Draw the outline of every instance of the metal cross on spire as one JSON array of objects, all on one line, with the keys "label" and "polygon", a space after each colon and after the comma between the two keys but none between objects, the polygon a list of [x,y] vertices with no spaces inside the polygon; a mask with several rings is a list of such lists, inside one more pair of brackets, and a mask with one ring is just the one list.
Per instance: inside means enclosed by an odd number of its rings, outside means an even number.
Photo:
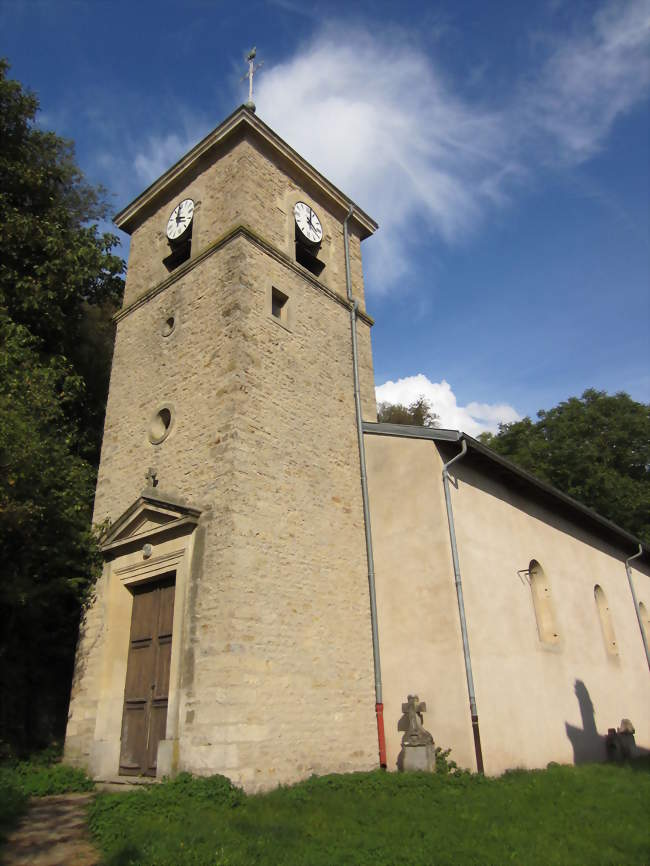
[{"label": "metal cross on spire", "polygon": [[264,61],[255,64],[256,51],[256,47],[253,47],[246,57],[249,67],[248,71],[241,79],[241,81],[249,80],[249,97],[245,105],[251,111],[255,112],[256,108],[255,104],[253,101],[253,77],[255,72],[263,65]]}]

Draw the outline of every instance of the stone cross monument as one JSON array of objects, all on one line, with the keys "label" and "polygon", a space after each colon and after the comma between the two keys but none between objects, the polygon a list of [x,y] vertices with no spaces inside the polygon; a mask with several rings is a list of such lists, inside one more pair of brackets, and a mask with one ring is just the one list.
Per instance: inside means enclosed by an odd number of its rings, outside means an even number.
[{"label": "stone cross monument", "polygon": [[421,770],[435,772],[436,768],[434,743],[432,735],[424,729],[422,715],[426,710],[426,702],[420,702],[418,695],[409,695],[406,703],[402,703],[402,711],[409,727],[402,737],[402,767],[403,771]]}]

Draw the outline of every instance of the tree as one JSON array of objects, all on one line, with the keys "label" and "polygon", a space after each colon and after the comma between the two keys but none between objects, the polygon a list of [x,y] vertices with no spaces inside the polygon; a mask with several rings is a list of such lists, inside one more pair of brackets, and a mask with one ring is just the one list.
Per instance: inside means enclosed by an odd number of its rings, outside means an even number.
[{"label": "tree", "polygon": [[636,402],[623,392],[611,395],[590,388],[580,398],[572,397],[550,410],[537,412],[538,422],[528,419],[500,426],[498,435],[482,434],[483,442],[518,465],[558,488],[640,538],[650,542],[650,405]]},{"label": "tree", "polygon": [[383,423],[402,424],[429,427],[438,427],[439,416],[434,412],[431,404],[422,394],[420,396],[407,407],[402,404],[394,404],[387,402],[381,402],[378,406],[378,422]]},{"label": "tree", "polygon": [[99,559],[89,524],[112,348],[111,314],[121,301],[123,261],[112,252],[118,238],[98,232],[96,221],[104,217],[106,210],[102,191],[89,187],[75,163],[72,144],[33,125],[39,102],[18,83],[7,78],[8,64],[0,59],[0,344],[0,547],[3,553],[3,576],[0,591],[0,739],[22,748],[46,741],[63,730],[80,608]]}]

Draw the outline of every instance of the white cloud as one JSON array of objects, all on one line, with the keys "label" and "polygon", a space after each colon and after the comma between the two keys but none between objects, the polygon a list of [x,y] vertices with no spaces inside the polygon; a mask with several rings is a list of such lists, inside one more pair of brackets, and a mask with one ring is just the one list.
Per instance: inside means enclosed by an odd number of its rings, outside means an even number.
[{"label": "white cloud", "polygon": [[405,251],[412,239],[429,235],[432,230],[449,242],[477,220],[485,201],[493,197],[490,181],[508,170],[508,145],[499,115],[467,106],[454,96],[428,58],[404,38],[389,34],[380,37],[363,30],[326,31],[290,60],[264,72],[255,96],[261,116],[334,182],[353,195],[358,204],[382,221],[381,240],[369,262],[370,284],[383,285],[396,281],[408,269]]},{"label": "white cloud", "polygon": [[464,406],[459,406],[456,397],[447,381],[431,382],[424,374],[420,373],[415,375],[384,383],[376,388],[377,402],[397,403],[408,406],[422,395],[431,403],[434,411],[439,417],[439,426],[443,428],[458,429],[473,436],[485,431],[497,432],[499,423],[509,423],[522,418],[513,407],[507,404],[491,404],[472,402]]},{"label": "white cloud", "polygon": [[327,27],[287,61],[265,70],[259,79],[255,97],[261,117],[381,223],[381,236],[367,250],[367,282],[370,290],[383,291],[409,273],[412,245],[437,238],[449,244],[465,238],[491,209],[507,204],[523,179],[532,177],[543,167],[583,161],[601,147],[614,122],[647,94],[649,84],[650,6],[646,0],[606,3],[579,31],[548,42],[545,56],[524,80],[516,81],[499,107],[471,103],[461,97],[428,55],[401,32],[376,33],[364,28]]}]

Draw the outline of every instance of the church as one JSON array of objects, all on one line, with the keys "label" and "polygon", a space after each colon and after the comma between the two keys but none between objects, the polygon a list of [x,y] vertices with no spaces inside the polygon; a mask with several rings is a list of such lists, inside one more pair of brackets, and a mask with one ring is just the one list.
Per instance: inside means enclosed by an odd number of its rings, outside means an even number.
[{"label": "church", "polygon": [[378,229],[375,221],[269,128],[249,104],[240,107],[117,215],[115,224],[132,237],[123,306],[116,316],[116,338],[94,512],[94,523],[103,525],[103,570],[81,624],[65,744],[65,759],[103,780],[220,773],[253,792],[318,774],[399,767],[404,704],[412,694],[425,703],[424,726],[459,765],[488,774],[605,757],[605,734],[625,717],[634,722],[638,746],[650,748],[648,652],[650,593],[650,551],[631,535],[505,460],[461,431],[377,424],[371,343],[372,318],[365,304],[361,243]]}]

